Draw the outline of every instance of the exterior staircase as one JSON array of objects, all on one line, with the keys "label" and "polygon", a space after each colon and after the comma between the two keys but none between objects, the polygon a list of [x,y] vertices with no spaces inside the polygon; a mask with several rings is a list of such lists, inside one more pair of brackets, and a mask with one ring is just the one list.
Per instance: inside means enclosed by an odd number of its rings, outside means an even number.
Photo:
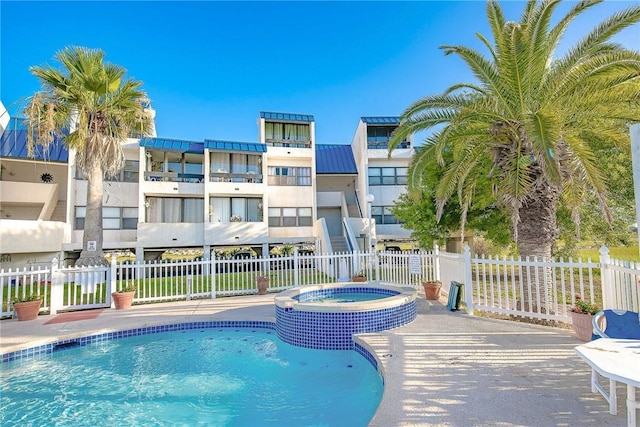
[{"label": "exterior staircase", "polygon": [[348,213],[349,217],[354,218],[361,218],[361,215],[358,208],[357,204],[353,203],[347,205]]},{"label": "exterior staircase", "polygon": [[333,251],[333,253],[341,253],[348,252],[349,248],[345,237],[343,236],[331,236],[330,239]]},{"label": "exterior staircase", "polygon": [[51,215],[50,221],[53,221],[66,222],[66,201],[62,200],[59,200],[56,205]]}]

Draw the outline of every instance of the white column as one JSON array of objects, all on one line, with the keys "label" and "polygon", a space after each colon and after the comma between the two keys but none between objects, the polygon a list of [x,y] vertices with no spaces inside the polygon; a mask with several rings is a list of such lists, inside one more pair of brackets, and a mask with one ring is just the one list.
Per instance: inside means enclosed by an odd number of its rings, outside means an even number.
[{"label": "white column", "polygon": [[368,221],[367,228],[367,244],[366,253],[371,253],[372,249],[372,240],[373,234],[372,236],[373,231],[372,226],[372,204],[375,199],[374,195],[368,193],[366,197],[367,209],[367,217]]}]

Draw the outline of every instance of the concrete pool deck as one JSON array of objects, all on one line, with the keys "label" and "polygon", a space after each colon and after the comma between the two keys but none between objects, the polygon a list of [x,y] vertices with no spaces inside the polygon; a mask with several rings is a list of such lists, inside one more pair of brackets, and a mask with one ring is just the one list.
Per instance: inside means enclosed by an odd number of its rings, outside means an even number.
[{"label": "concrete pool deck", "polygon": [[[427,301],[421,295],[418,300],[418,316],[414,322],[393,330],[360,335],[368,348],[376,353],[383,366],[385,378],[385,390],[382,402],[370,425],[380,427],[405,426],[626,426],[625,389],[619,388],[618,416],[609,414],[607,402],[598,394],[590,392],[590,369],[573,351],[580,343],[569,330],[471,316],[447,310],[444,303]],[[63,321],[57,316],[40,316],[37,320],[22,322],[13,319],[0,321],[0,354],[94,332],[105,332],[144,326],[208,320],[244,320],[275,321],[274,294],[139,305],[123,311],[107,309],[89,319]]]}]

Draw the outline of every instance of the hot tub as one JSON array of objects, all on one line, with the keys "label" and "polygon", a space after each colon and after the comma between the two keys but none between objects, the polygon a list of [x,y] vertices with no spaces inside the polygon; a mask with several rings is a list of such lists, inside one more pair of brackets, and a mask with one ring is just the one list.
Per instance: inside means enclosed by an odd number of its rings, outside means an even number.
[{"label": "hot tub", "polygon": [[[417,314],[416,301],[416,290],[412,287],[402,287],[383,284],[345,282],[328,284],[306,285],[283,292],[275,297],[276,313],[276,331],[280,339],[290,344],[303,347],[319,349],[354,349],[353,334],[382,331],[404,325],[414,320]],[[349,295],[341,301],[340,294]]]}]

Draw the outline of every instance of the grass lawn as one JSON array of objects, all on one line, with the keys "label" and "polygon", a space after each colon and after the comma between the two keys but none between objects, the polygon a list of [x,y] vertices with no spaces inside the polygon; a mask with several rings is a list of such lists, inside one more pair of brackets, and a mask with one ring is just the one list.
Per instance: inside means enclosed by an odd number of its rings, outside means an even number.
[{"label": "grass lawn", "polygon": [[[609,253],[610,257],[617,259],[623,260],[640,262],[640,254],[637,246],[631,246],[629,247],[609,247]],[[592,261],[599,261],[600,255],[599,248],[582,248],[578,250],[578,255],[584,259],[591,257]]]}]

